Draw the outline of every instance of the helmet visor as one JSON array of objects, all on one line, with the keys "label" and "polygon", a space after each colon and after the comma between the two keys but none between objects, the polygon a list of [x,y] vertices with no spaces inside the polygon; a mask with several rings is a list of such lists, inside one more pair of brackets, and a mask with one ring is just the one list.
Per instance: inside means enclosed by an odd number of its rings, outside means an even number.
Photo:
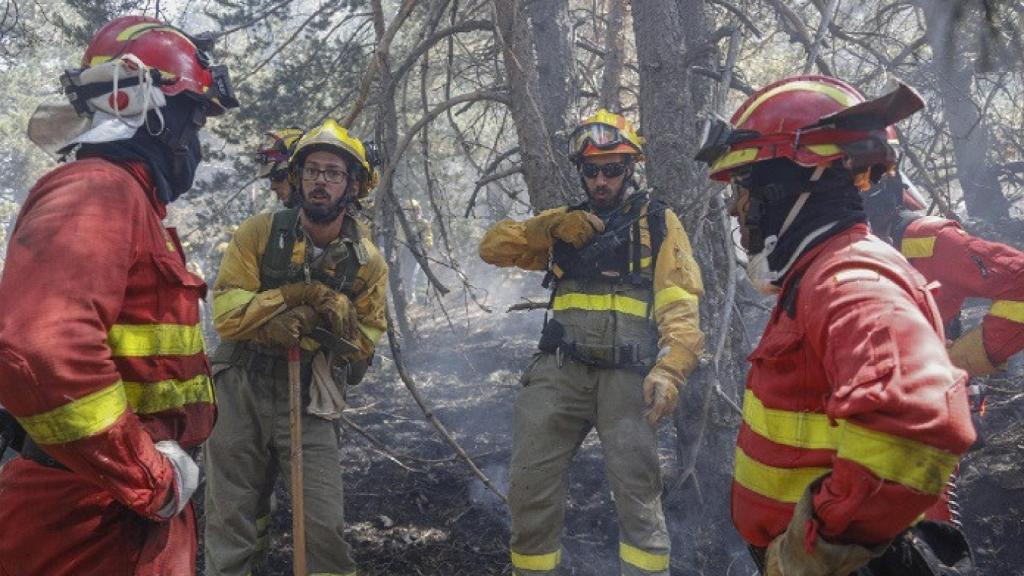
[{"label": "helmet visor", "polygon": [[602,150],[610,149],[620,144],[628,144],[632,146],[629,142],[624,139],[618,129],[610,125],[598,123],[593,123],[578,127],[572,135],[570,139],[570,151],[575,156],[581,155],[588,144],[590,144]]}]

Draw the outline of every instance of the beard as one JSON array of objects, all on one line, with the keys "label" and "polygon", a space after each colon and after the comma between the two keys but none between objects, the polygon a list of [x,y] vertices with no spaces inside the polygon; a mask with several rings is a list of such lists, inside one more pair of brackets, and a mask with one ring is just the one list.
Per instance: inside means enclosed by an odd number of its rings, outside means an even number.
[{"label": "beard", "polygon": [[344,210],[348,203],[348,193],[344,194],[335,202],[325,205],[312,204],[307,198],[305,194],[295,190],[291,196],[301,196],[301,209],[309,221],[315,224],[326,224],[335,220]]},{"label": "beard", "polygon": [[592,189],[584,185],[584,187],[591,205],[594,209],[600,212],[615,208],[620,205],[627,189],[627,183],[625,179],[616,191],[607,186],[599,186]]}]

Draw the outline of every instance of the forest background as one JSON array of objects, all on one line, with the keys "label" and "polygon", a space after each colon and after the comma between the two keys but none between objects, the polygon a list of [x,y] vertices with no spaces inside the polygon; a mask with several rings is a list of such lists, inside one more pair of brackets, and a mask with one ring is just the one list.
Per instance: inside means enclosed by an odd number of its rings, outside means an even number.
[{"label": "forest background", "polygon": [[[673,523],[673,574],[751,573],[744,550],[729,525],[727,488],[746,364],[772,302],[748,288],[719,185],[708,181],[705,168],[692,160],[710,115],[728,116],[747,95],[768,82],[803,72],[839,76],[870,96],[881,95],[899,79],[918,89],[929,107],[899,126],[903,170],[926,194],[930,212],[961,220],[971,232],[1024,247],[1024,39],[1024,2],[1013,0],[195,0],[0,0],[0,269],[17,211],[36,178],[55,164],[24,137],[27,120],[39,102],[60,97],[58,75],[77,62],[92,32],[112,17],[131,13],[157,16],[189,31],[216,34],[215,59],[229,65],[242,108],[209,123],[196,187],[172,206],[169,223],[177,226],[193,269],[211,283],[233,229],[247,216],[276,207],[276,200],[256,176],[252,153],[266,131],[291,126],[306,128],[332,116],[384,149],[380,184],[366,210],[391,269],[389,303],[393,320],[378,368],[345,429],[365,447],[352,471],[355,486],[372,471],[432,498],[445,489],[473,515],[437,515],[447,555],[430,549],[430,536],[395,536],[404,523],[388,506],[401,506],[402,498],[375,493],[380,508],[349,505],[364,544],[363,563],[392,574],[506,574],[507,515],[499,500],[481,494],[477,482],[501,492],[510,441],[507,422],[518,376],[533,348],[542,312],[505,312],[511,304],[528,309],[546,298],[538,275],[493,269],[480,263],[475,248],[489,224],[581,199],[579,181],[567,158],[567,136],[578,121],[602,106],[627,115],[647,139],[641,183],[678,212],[690,236],[707,288],[700,309],[709,348],[690,381],[673,424],[664,430],[667,507],[680,515]],[[993,379],[988,441],[965,461],[965,522],[988,574],[1022,574],[1020,516],[1023,397],[1018,359]],[[595,493],[574,497],[567,537],[573,574],[605,573],[597,566],[614,560],[614,522],[596,448],[588,444],[573,487]],[[451,432],[448,440],[464,445],[480,466],[474,474],[459,460],[445,459],[447,442],[408,444],[430,421]],[[411,203],[416,199],[436,241],[425,244]],[[487,530],[458,530],[452,527],[470,516]],[[401,385],[417,391],[419,404],[406,401]]]}]

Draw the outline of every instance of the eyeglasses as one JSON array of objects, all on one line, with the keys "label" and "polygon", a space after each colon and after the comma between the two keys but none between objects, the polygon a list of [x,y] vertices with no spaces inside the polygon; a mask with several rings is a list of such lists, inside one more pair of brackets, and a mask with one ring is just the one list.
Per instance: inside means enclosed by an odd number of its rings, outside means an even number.
[{"label": "eyeglasses", "polygon": [[335,168],[318,169],[318,168],[307,166],[302,168],[302,177],[304,180],[315,181],[322,174],[326,182],[331,183],[339,183],[344,181],[349,176],[346,171]]},{"label": "eyeglasses", "polygon": [[581,166],[581,171],[585,178],[593,178],[597,176],[600,171],[606,178],[615,178],[623,175],[626,170],[626,163],[622,162],[613,162],[611,163],[601,164],[583,163]]}]

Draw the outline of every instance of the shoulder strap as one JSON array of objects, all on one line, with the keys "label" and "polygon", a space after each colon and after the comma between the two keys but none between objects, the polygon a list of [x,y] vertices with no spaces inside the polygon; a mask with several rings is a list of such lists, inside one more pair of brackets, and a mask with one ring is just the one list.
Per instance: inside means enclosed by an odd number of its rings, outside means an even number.
[{"label": "shoulder strap", "polygon": [[298,222],[299,209],[285,209],[274,213],[270,232],[261,262],[260,270],[261,284],[261,291],[279,287],[288,276],[293,248],[296,240],[295,229]]}]

